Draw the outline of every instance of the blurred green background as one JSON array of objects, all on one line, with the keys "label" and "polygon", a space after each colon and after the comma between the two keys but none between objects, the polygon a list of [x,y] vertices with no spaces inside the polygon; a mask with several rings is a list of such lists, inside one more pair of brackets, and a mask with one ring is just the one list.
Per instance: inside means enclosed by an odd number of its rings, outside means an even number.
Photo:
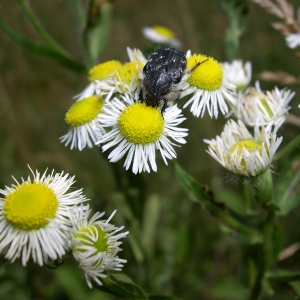
[{"label": "blurred green background", "polygon": [[[82,188],[95,210],[105,211],[107,217],[115,209],[119,210],[112,221],[118,226],[125,225],[130,234],[123,242],[123,250],[119,257],[129,260],[123,270],[148,293],[172,295],[182,299],[245,299],[247,291],[244,285],[249,280],[246,275],[249,264],[241,259],[245,250],[239,241],[225,234],[217,221],[203,208],[187,199],[175,179],[172,162],[167,166],[158,158],[158,173],[134,175],[123,170],[121,162],[113,165],[108,162],[106,153],[102,154],[97,148],[72,151],[61,144],[58,139],[67,132],[68,128],[64,121],[64,114],[73,102],[72,97],[82,91],[88,83],[86,76],[65,69],[57,63],[24,51],[15,44],[0,31],[0,146],[0,182],[2,188],[13,183],[12,174],[17,180],[29,174],[28,164],[34,169],[64,171],[76,176],[76,188]],[[110,32],[107,46],[99,58],[99,62],[116,59],[127,62],[126,47],[144,49],[147,43],[141,31],[144,26],[161,25],[171,28],[183,43],[183,51],[190,50],[211,56],[220,61],[226,61],[224,35],[228,22],[217,1],[191,0],[119,0],[114,2]],[[65,262],[63,266],[55,270],[30,264],[25,269],[17,262],[0,266],[0,299],[115,299],[94,289],[89,290],[80,271],[74,263]],[[206,115],[203,119],[196,119],[185,109],[186,120],[184,124],[189,130],[188,143],[177,150],[179,164],[201,183],[208,184],[215,194],[216,199],[222,201],[230,198],[234,205],[240,206],[240,188],[233,183],[227,183],[220,167],[205,151],[204,137],[210,139],[221,133],[225,120],[222,116],[215,120]],[[254,84],[258,74],[265,70],[273,71],[282,70],[298,77],[300,64],[294,50],[288,48],[282,35],[271,27],[270,23],[276,19],[251,2],[247,29],[241,39],[241,58],[252,62]],[[52,37],[77,60],[82,61],[83,56],[80,33],[71,1],[53,0],[29,1],[32,8]],[[0,0],[0,13],[3,19],[15,29],[34,39],[39,38],[15,1]],[[284,234],[284,247],[300,240],[299,223],[300,210],[296,209],[285,219],[280,220]],[[299,271],[300,266],[300,253],[278,264],[291,270]],[[287,124],[280,131],[285,143],[299,132],[299,128]],[[288,88],[296,91],[291,112],[299,115],[299,86],[293,85]],[[135,210],[133,216],[124,197],[125,189]],[[263,90],[273,89],[275,82],[260,82]],[[280,175],[280,162],[275,167],[275,178]],[[279,292],[273,299],[290,299]],[[299,0],[293,0],[292,4],[299,5]]]}]

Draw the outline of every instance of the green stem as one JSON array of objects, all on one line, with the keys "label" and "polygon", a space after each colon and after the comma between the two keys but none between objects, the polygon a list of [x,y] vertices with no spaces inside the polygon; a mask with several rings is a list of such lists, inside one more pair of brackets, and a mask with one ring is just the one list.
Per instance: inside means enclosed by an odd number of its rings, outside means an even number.
[{"label": "green stem", "polygon": [[300,273],[294,273],[296,274],[281,275],[271,274],[267,276],[267,279],[273,282],[277,282],[281,283],[282,282],[286,283],[287,282],[300,281]]},{"label": "green stem", "polygon": [[251,292],[249,300],[254,300],[258,299],[262,291],[262,283],[269,268],[271,264],[272,254],[272,239],[273,229],[275,216],[275,212],[271,207],[269,211],[268,212],[268,216],[265,224],[263,230],[263,235],[264,241],[262,245],[262,260],[259,265],[259,267],[256,278],[255,283]]},{"label": "green stem", "polygon": [[31,23],[36,30],[44,41],[54,50],[58,53],[64,56],[68,56],[64,49],[61,48],[52,38],[44,29],[41,24],[25,1],[26,0],[17,0],[19,3],[24,12]]},{"label": "green stem", "polygon": [[298,136],[290,142],[274,156],[273,161],[275,161],[285,156],[293,149],[299,144],[300,144],[300,135]]}]

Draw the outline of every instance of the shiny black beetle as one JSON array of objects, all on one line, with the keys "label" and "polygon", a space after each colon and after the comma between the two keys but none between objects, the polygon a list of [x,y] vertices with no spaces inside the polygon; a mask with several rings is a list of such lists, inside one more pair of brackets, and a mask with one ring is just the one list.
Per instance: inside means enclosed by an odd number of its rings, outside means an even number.
[{"label": "shiny black beetle", "polygon": [[[178,94],[177,99],[179,96],[180,90],[178,86],[184,76],[187,62],[185,54],[181,51],[172,48],[162,47],[152,54],[145,66],[144,65],[143,72],[142,86],[139,97],[143,101],[145,101],[147,106],[158,107],[162,99],[164,101],[161,111],[162,115],[167,107],[167,103],[174,94]],[[198,62],[190,71],[190,72],[200,65]]]}]

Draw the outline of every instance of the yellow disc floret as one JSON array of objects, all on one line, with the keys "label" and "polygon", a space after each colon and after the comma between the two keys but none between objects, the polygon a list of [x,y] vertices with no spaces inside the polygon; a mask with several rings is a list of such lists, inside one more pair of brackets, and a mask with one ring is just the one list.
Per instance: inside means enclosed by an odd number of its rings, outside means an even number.
[{"label": "yellow disc floret", "polygon": [[89,122],[93,120],[100,112],[102,108],[104,103],[103,99],[95,95],[90,97],[82,99],[83,100],[78,101],[72,105],[68,111],[65,116],[65,122],[71,126],[73,127],[80,126]]},{"label": "yellow disc floret", "polygon": [[91,82],[95,80],[103,80],[112,75],[122,66],[122,63],[120,61],[116,60],[111,60],[97,65],[90,69],[88,78]]},{"label": "yellow disc floret", "polygon": [[[244,140],[240,141],[231,147],[229,150],[230,153],[235,155],[235,157],[240,157],[242,154],[243,156],[243,150],[245,147],[248,151],[249,152],[253,151],[258,150],[261,155],[262,153],[262,143],[258,141],[251,139],[246,139],[248,140]],[[246,168],[246,163],[244,157],[243,157],[240,162],[240,167],[244,169]]]},{"label": "yellow disc floret", "polygon": [[159,110],[155,108],[148,106],[144,103],[135,103],[124,110],[119,117],[118,122],[118,127],[121,133],[125,139],[134,144],[146,144],[155,142],[159,138],[163,132],[164,126],[164,120]]},{"label": "yellow disc floret", "polygon": [[140,70],[143,68],[143,64],[140,62],[132,61],[134,62],[129,62],[125,64],[117,71],[115,76],[117,80],[123,82],[128,85],[130,84],[133,78],[134,77],[133,83],[137,83],[139,78],[138,76],[139,72],[139,68]]},{"label": "yellow disc floret", "polygon": [[59,202],[53,190],[38,183],[23,183],[13,192],[7,195],[4,199],[4,205],[3,212],[8,222],[17,228],[25,231],[36,230],[42,228],[47,225],[49,221],[55,216]]},{"label": "yellow disc floret", "polygon": [[[94,254],[96,254],[100,252],[106,252],[107,254],[108,248],[106,233],[98,226],[91,226],[93,225],[83,228],[76,234],[75,238],[76,238],[80,239],[82,244],[83,248],[86,246],[93,246],[96,250]],[[82,249],[80,249],[80,245],[77,250],[80,251],[85,251]],[[97,237],[97,239],[94,238]]]},{"label": "yellow disc floret", "polygon": [[212,91],[216,90],[221,87],[223,79],[223,70],[221,64],[212,58],[202,55],[194,54],[187,58],[187,70],[193,69],[194,65],[199,62],[203,62],[197,68],[193,70],[188,80],[189,84],[196,87],[200,89]]},{"label": "yellow disc floret", "polygon": [[153,26],[153,29],[159,34],[169,39],[171,39],[175,38],[175,34],[169,29],[167,27],[161,26]]}]

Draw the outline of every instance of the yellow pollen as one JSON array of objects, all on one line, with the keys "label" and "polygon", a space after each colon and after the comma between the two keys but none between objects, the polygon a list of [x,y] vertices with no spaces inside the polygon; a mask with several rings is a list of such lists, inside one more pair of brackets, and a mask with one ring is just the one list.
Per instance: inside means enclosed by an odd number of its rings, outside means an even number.
[{"label": "yellow pollen", "polygon": [[141,69],[143,68],[143,64],[140,62],[133,61],[135,62],[130,62],[125,64],[117,71],[115,76],[117,80],[119,80],[122,82],[126,82],[124,83],[128,85],[131,83],[133,76],[135,76],[134,81],[132,82],[137,83],[139,78],[138,77],[139,69]]},{"label": "yellow pollen", "polygon": [[[96,254],[100,252],[107,252],[108,250],[108,246],[107,242],[106,233],[102,231],[100,227],[98,226],[92,226],[92,225],[82,229],[77,233],[75,237],[81,240],[82,244],[82,246],[94,246],[97,251],[93,254]],[[96,237],[97,235],[97,240],[92,239],[91,236]],[[79,248],[78,251],[82,251],[83,252],[84,250]]]},{"label": "yellow pollen", "polygon": [[[244,140],[240,141],[234,145],[229,149],[229,151],[231,154],[235,152],[235,156],[238,157],[241,155],[243,155],[243,148],[246,148],[248,151],[249,152],[253,151],[258,150],[261,155],[262,153],[262,143],[258,141],[251,139],[246,139],[248,140]],[[246,167],[246,163],[244,159],[245,158],[242,158],[240,167],[241,166],[244,170]]]},{"label": "yellow pollen", "polygon": [[65,122],[71,126],[73,127],[80,126],[89,122],[96,118],[96,117],[100,112],[102,108],[104,103],[103,99],[95,95],[90,97],[80,100],[73,104],[67,112],[65,116]]},{"label": "yellow pollen", "polygon": [[93,67],[89,70],[89,74],[88,78],[90,82],[94,81],[95,80],[103,80],[112,75],[122,66],[122,63],[120,61],[116,60],[111,60],[97,65]]},{"label": "yellow pollen", "polygon": [[[221,64],[212,58],[202,55],[192,54],[187,60],[187,71],[193,68],[197,62],[203,62],[194,70],[192,72],[188,80],[191,86],[194,86],[200,89],[212,91],[216,90],[221,87],[223,79],[223,72]],[[206,61],[204,60],[209,59]]]},{"label": "yellow pollen", "polygon": [[175,38],[175,34],[169,29],[167,27],[161,26],[153,26],[153,29],[159,34],[167,38],[171,39]]},{"label": "yellow pollen", "polygon": [[55,194],[52,189],[49,188],[38,183],[22,183],[16,190],[9,194],[4,199],[4,205],[3,212],[8,222],[17,228],[25,231],[36,230],[45,227],[55,215],[59,203]]},{"label": "yellow pollen", "polygon": [[118,127],[120,131],[124,138],[131,143],[136,144],[146,144],[155,142],[159,138],[163,132],[164,126],[164,120],[159,110],[155,108],[148,106],[144,103],[135,103],[124,110],[119,117],[118,122]]}]

